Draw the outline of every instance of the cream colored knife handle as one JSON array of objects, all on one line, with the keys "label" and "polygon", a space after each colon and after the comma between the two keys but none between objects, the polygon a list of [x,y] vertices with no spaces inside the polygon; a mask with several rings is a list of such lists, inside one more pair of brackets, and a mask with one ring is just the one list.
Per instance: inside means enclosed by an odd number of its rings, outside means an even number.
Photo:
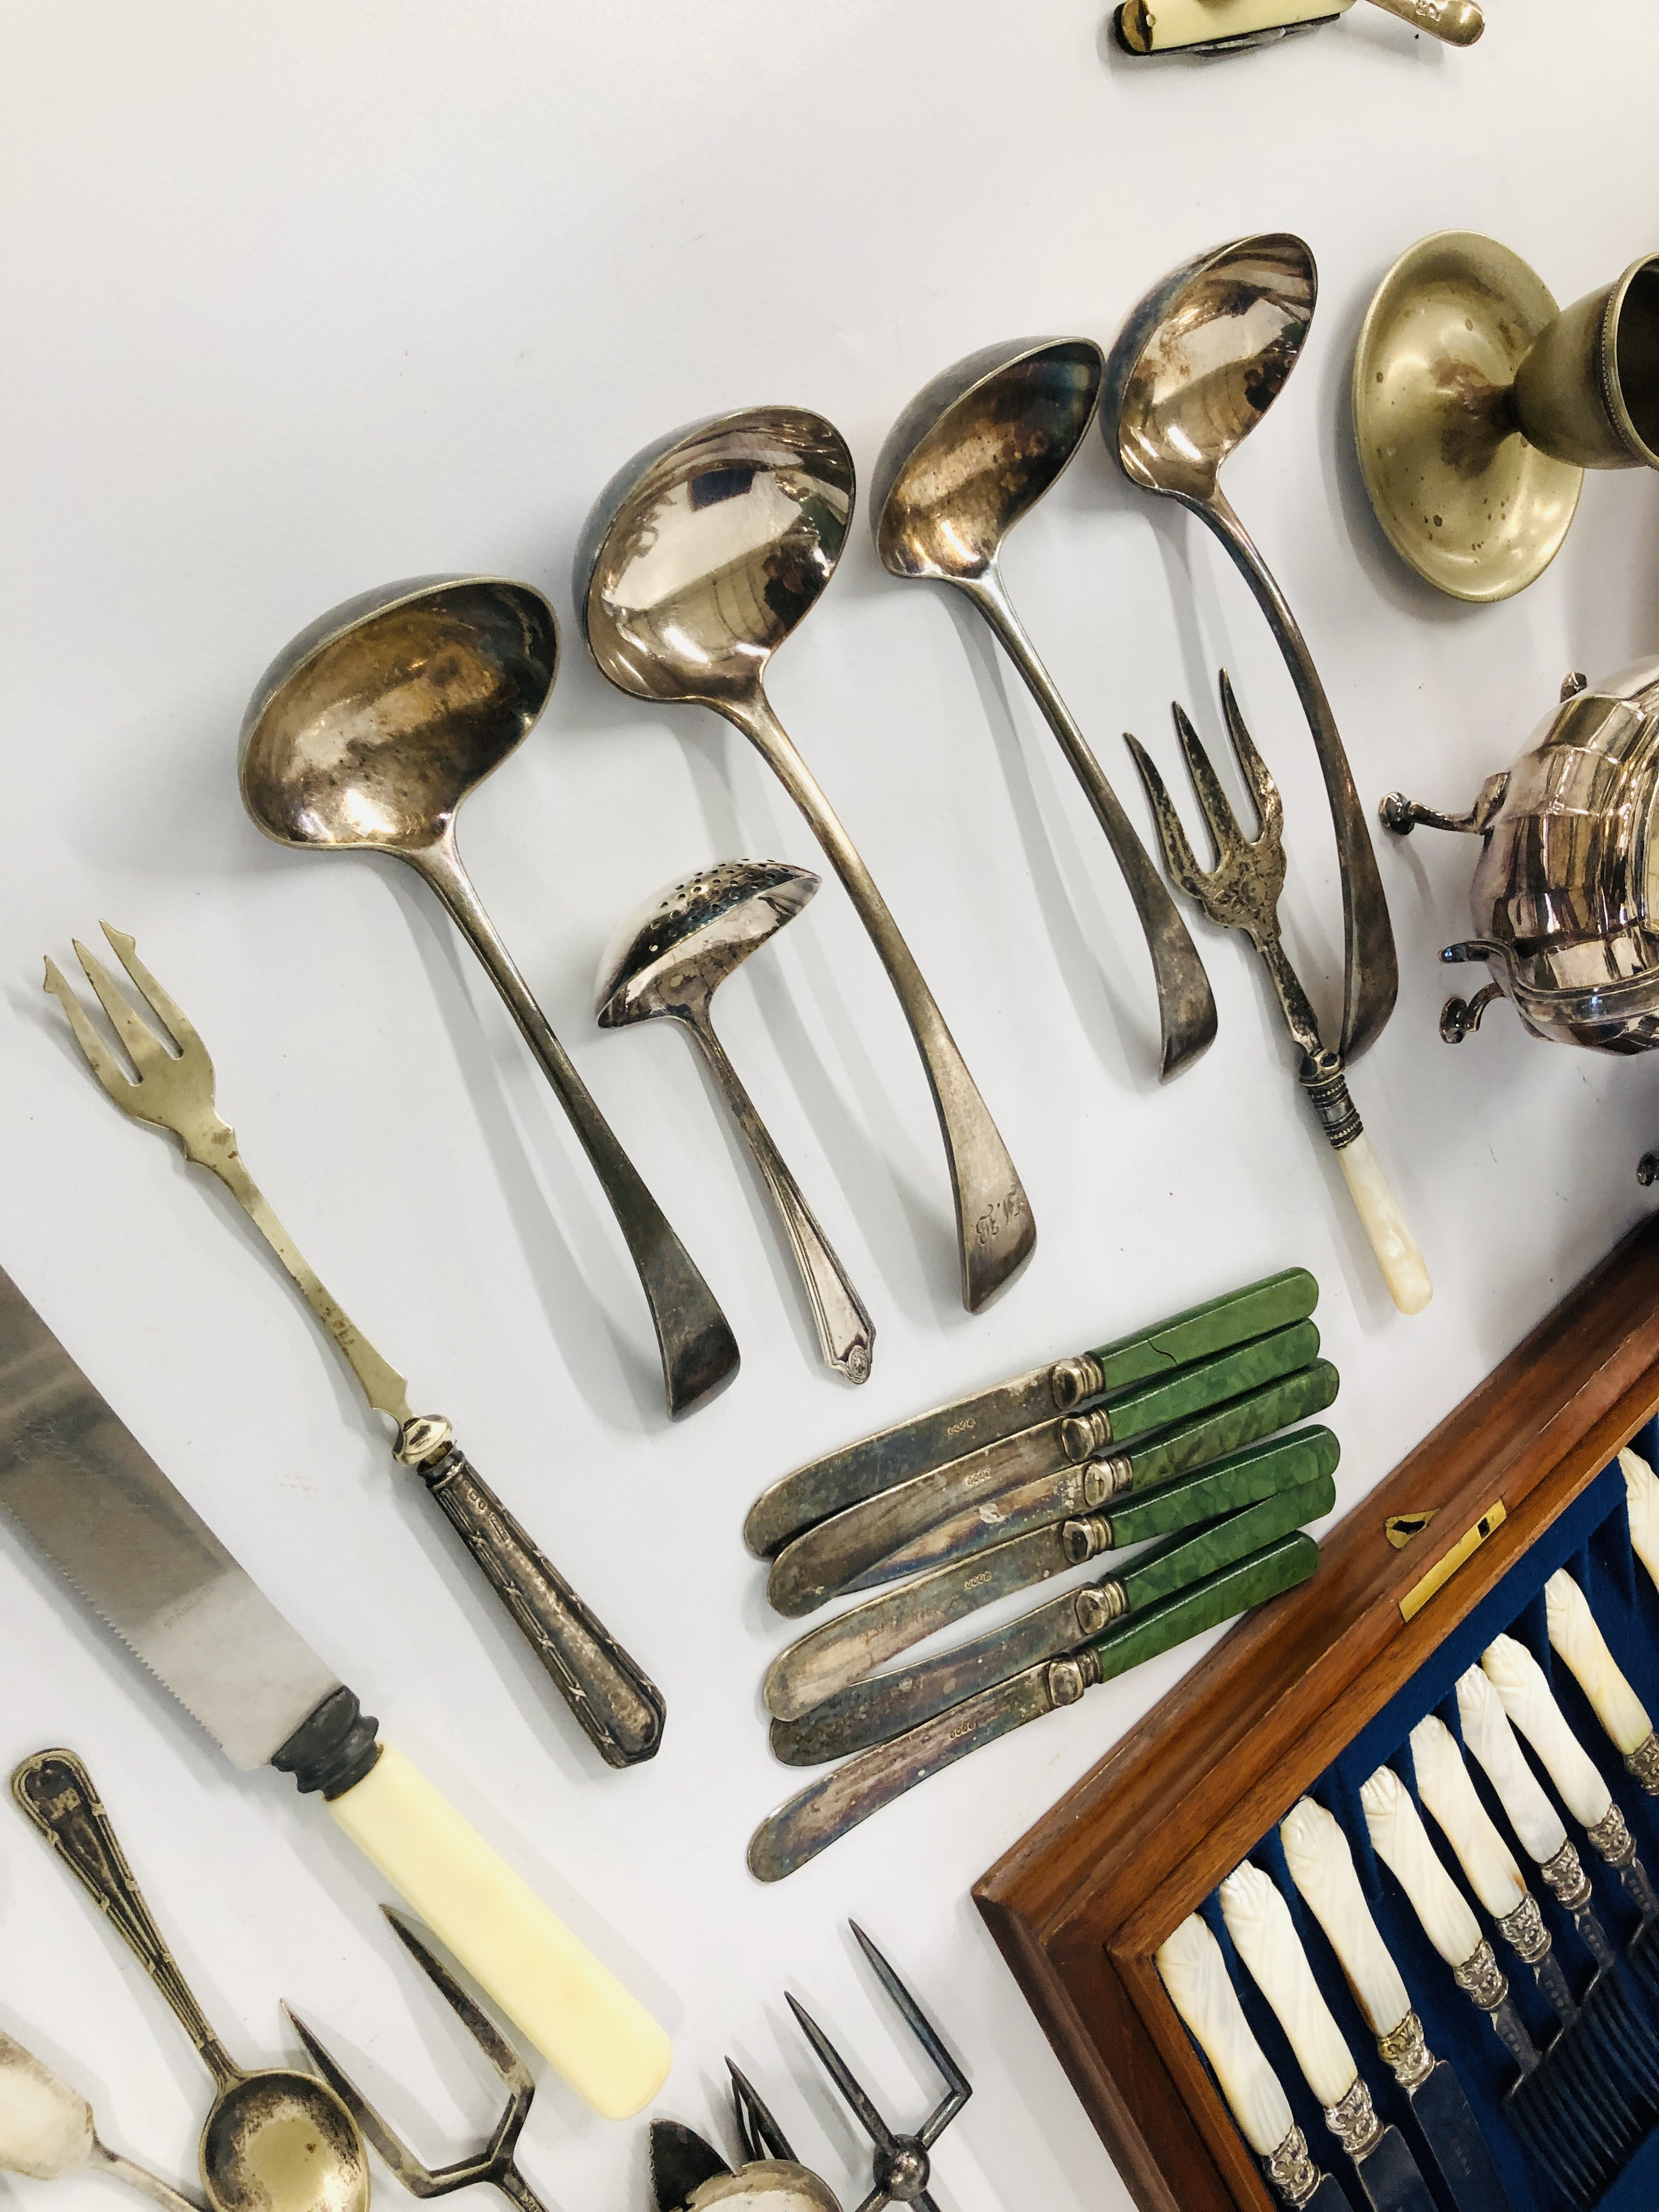
[{"label": "cream colored knife handle", "polygon": [[1659,1479],[1646,1461],[1627,1446],[1619,1453],[1619,1462],[1625,1478],[1628,1521],[1632,1547],[1656,1586],[1659,1588]]},{"label": "cream colored knife handle", "polygon": [[1336,1155],[1361,1223],[1397,1310],[1408,1316],[1424,1311],[1432,1297],[1432,1284],[1425,1265],[1366,1133],[1363,1130]]},{"label": "cream colored knife handle", "polygon": [[1374,1850],[1397,1878],[1432,1945],[1449,1966],[1460,1968],[1479,1951],[1483,1939],[1472,1911],[1436,1854],[1407,1789],[1390,1767],[1378,1768],[1361,1788],[1361,1802]]},{"label": "cream colored knife handle", "polygon": [[1565,1571],[1557,1571],[1545,1585],[1547,1626],[1551,1647],[1575,1676],[1608,1735],[1626,1759],[1654,1734],[1649,1716],[1611,1654],[1580,1588]]},{"label": "cream colored knife handle", "polygon": [[1286,2138],[1294,2123],[1285,2091],[1252,2034],[1214,1936],[1196,1914],[1182,1923],[1157,1951],[1154,1962],[1173,2003],[1207,2060],[1242,2132],[1259,2157],[1269,2157]]},{"label": "cream colored knife handle", "polygon": [[1473,1666],[1457,1680],[1456,1694],[1465,1745],[1483,1768],[1510,1821],[1529,1857],[1540,1866],[1554,1859],[1567,1843],[1565,1827],[1522,1753],[1497,1690],[1480,1666]]},{"label": "cream colored knife handle", "polygon": [[1419,30],[1447,44],[1462,47],[1469,46],[1478,40],[1485,28],[1484,15],[1474,0],[1375,0],[1375,4]]},{"label": "cream colored knife handle", "polygon": [[1340,2105],[1358,2079],[1358,2069],[1320,1991],[1280,1892],[1267,1875],[1247,1860],[1221,1883],[1219,1895],[1224,1918],[1238,1954],[1280,2022],[1310,2086],[1327,2112]]},{"label": "cream colored knife handle", "polygon": [[1527,1892],[1517,1863],[1478,1798],[1455,1738],[1436,1716],[1429,1715],[1413,1729],[1409,1738],[1420,1798],[1442,1829],[1480,1901],[1496,1919],[1504,1920],[1526,1900]]},{"label": "cream colored knife handle", "polygon": [[647,2105],[668,2073],[672,2051],[663,2029],[407,1759],[385,1745],[367,1777],[328,1804],[336,1820],[491,1999],[592,2106],[607,2118],[626,2118]]},{"label": "cream colored knife handle", "polygon": [[1310,1798],[1303,1798],[1281,1823],[1280,1834],[1292,1881],[1329,1940],[1373,2034],[1381,2039],[1397,2028],[1412,2009],[1408,1992],[1370,1914],[1361,1889],[1347,1838],[1332,1814]]},{"label": "cream colored knife handle", "polygon": [[1526,1648],[1510,1637],[1499,1635],[1482,1655],[1481,1668],[1498,1692],[1506,1716],[1533,1747],[1575,1820],[1589,1830],[1604,1820],[1613,1802],[1606,1782],[1564,1717],[1541,1668]]}]

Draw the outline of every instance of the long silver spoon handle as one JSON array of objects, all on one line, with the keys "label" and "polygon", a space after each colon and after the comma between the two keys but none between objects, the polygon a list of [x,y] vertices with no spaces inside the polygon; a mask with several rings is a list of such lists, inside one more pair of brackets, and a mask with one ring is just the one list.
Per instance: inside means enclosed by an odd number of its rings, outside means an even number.
[{"label": "long silver spoon handle", "polygon": [[121,2154],[112,2150],[94,2136],[91,2153],[112,2175],[168,2212],[201,2212],[198,2203],[150,2172]]},{"label": "long silver spoon handle", "polygon": [[404,854],[435,890],[491,977],[563,1108],[605,1192],[640,1276],[658,1338],[669,1412],[675,1415],[691,1410],[729,1379],[738,1365],[738,1347],[718,1303],[601,1113],[531,993],[476,894],[451,838],[416,854]]},{"label": "long silver spoon handle", "polygon": [[746,1139],[786,1230],[807,1294],[823,1357],[827,1364],[857,1384],[869,1379],[875,1330],[868,1313],[722,1047],[705,1009],[690,1009],[683,1018],[699,1044]]},{"label": "long silver spoon handle", "polygon": [[994,567],[977,578],[960,580],[963,587],[996,635],[1042,712],[1085,791],[1124,878],[1144,933],[1154,971],[1161,1031],[1160,1077],[1164,1080],[1201,1055],[1217,1036],[1218,1017],[1213,994],[1200,956],[1162,878],[1085,737],[1071,714],[1012,605],[1000,574]]},{"label": "long silver spoon handle", "polygon": [[1217,487],[1206,499],[1182,498],[1216,533],[1252,590],[1281,650],[1309,723],[1327,791],[1336,836],[1344,909],[1345,981],[1340,1055],[1349,1066],[1386,1025],[1398,994],[1398,965],[1390,919],[1368,825],[1329,702],[1301,629],[1261,556],[1224,493]]},{"label": "long silver spoon handle", "polygon": [[245,2078],[228,2057],[193,1996],[155,1922],[84,1765],[68,1750],[51,1748],[26,1759],[12,1772],[11,1790],[21,1810],[64,1861],[120,1935],[177,2017],[222,2090]]},{"label": "long silver spoon handle", "polygon": [[929,1079],[950,1164],[957,1217],[962,1297],[966,1310],[975,1312],[1023,1265],[1036,1244],[1036,1227],[1018,1174],[922,975],[861,857],[759,687],[744,697],[710,702],[755,744],[800,809],[843,884],[889,975],[918,1047]]}]

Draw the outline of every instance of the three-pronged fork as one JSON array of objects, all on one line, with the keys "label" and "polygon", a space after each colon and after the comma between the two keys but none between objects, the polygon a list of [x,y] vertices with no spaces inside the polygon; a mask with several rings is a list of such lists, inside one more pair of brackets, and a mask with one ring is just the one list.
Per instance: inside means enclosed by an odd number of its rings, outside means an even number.
[{"label": "three-pronged fork", "polygon": [[1282,946],[1277,907],[1286,874],[1281,796],[1243,720],[1226,672],[1219,679],[1223,712],[1239,769],[1252,797],[1259,824],[1255,839],[1245,838],[1197,732],[1178,702],[1171,709],[1194,788],[1214,844],[1216,866],[1201,871],[1162,776],[1136,738],[1125,733],[1152,806],[1169,873],[1212,922],[1245,932],[1267,966],[1290,1032],[1302,1055],[1297,1075],[1339,1162],[1367,1237],[1396,1306],[1406,1314],[1421,1311],[1433,1294],[1429,1275],[1350,1098],[1341,1055],[1325,1048],[1313,1007]]},{"label": "three-pronged fork", "polygon": [[130,1116],[175,1133],[188,1158],[221,1179],[261,1231],[349,1364],[371,1407],[388,1416],[398,1427],[393,1455],[417,1470],[603,1757],[616,1767],[639,1763],[657,1750],[665,1715],[661,1695],[476,1473],[441,1416],[411,1414],[404,1379],[376,1352],[316,1277],[253,1182],[240,1156],[234,1131],[216,1110],[214,1066],[202,1040],[181,1010],[136,956],[133,938],[103,923],[104,933],[166,1037],[136,1010],[98,959],[75,940],[76,957],[137,1073],[128,1076],[55,963],[46,959],[45,988],[59,1000],[88,1062],[111,1098]]}]

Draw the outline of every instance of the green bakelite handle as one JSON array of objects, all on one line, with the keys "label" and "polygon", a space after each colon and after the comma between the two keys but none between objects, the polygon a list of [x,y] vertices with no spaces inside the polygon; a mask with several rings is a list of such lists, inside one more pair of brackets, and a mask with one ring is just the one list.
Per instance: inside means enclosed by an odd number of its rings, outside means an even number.
[{"label": "green bakelite handle", "polygon": [[1340,1458],[1339,1441],[1328,1428],[1318,1425],[1265,1443],[1254,1443],[1191,1474],[1136,1495],[1108,1513],[1114,1549],[1196,1527],[1206,1521],[1334,1473]]},{"label": "green bakelite handle", "polygon": [[1255,1390],[1141,1446],[1128,1455],[1132,1486],[1136,1494],[1208,1464],[1328,1407],[1336,1398],[1340,1384],[1336,1369],[1322,1359],[1304,1370]]},{"label": "green bakelite handle", "polygon": [[1312,1538],[1299,1531],[1281,1537],[1249,1558],[1236,1562],[1205,1581],[1129,1616],[1090,1641],[1103,1680],[1109,1680],[1307,1579],[1317,1570],[1320,1547]]},{"label": "green bakelite handle", "polygon": [[1305,1319],[1131,1392],[1097,1412],[1072,1417],[1079,1423],[1109,1419],[1109,1442],[1115,1445],[1183,1421],[1197,1413],[1310,1365],[1318,1358],[1320,1340],[1316,1326]]},{"label": "green bakelite handle", "polygon": [[1320,1296],[1316,1281],[1307,1270],[1295,1267],[1182,1312],[1149,1333],[1128,1338],[1091,1352],[1103,1373],[1103,1385],[1090,1403],[1308,1317]]},{"label": "green bakelite handle", "polygon": [[1140,1613],[1172,1595],[1219,1574],[1223,1570],[1260,1552],[1262,1547],[1331,1511],[1334,1504],[1334,1484],[1328,1473],[1278,1492],[1148,1548],[1113,1576],[1133,1613]]}]

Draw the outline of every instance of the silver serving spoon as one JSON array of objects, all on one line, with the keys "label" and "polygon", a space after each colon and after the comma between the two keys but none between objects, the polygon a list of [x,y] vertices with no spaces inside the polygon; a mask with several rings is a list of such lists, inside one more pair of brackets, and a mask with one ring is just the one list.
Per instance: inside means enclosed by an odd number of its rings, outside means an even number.
[{"label": "silver serving spoon", "polygon": [[763,678],[771,656],[816,603],[837,565],[855,497],[853,461],[842,437],[824,418],[794,407],[761,407],[714,417],[660,440],[629,461],[602,493],[585,524],[574,564],[574,599],[589,647],[601,672],[626,694],[651,701],[702,704],[726,716],[757,747],[806,817],[847,890],[888,971],[927,1070],[952,1174],[963,1304],[974,1312],[1024,1263],[1035,1244],[1035,1226],[1018,1173],[917,965],[858,852],[766,698]]},{"label": "silver serving spoon", "polygon": [[1129,889],[1153,963],[1161,1030],[1160,1074],[1164,1079],[1203,1054],[1217,1034],[1216,1005],[1200,957],[1159,874],[1012,606],[997,561],[1002,541],[1065,471],[1095,414],[1104,364],[1099,347],[1085,338],[1003,343],[971,355],[936,377],[915,398],[890,432],[875,466],[871,499],[878,551],[894,575],[942,580],[963,591],[999,638],[1059,740],[1097,817]]},{"label": "silver serving spoon", "polygon": [[88,2100],[12,2039],[0,2031],[0,2169],[46,2180],[97,2165],[168,2212],[200,2212],[198,2204],[163,2180],[102,2143],[96,2132],[93,2112]]},{"label": "silver serving spoon", "polygon": [[1174,497],[1213,530],[1249,583],[1280,647],[1310,726],[1335,829],[1344,907],[1345,991],[1340,1054],[1350,1065],[1387,1024],[1397,995],[1398,969],[1391,924],[1368,827],[1330,705],[1304,636],[1263,559],[1218,483],[1219,467],[1266,414],[1296,364],[1313,317],[1318,282],[1312,252],[1303,240],[1289,234],[1265,234],[1234,241],[1184,263],[1149,291],[1126,323],[1108,358],[1101,413],[1103,435],[1127,475],[1143,488]]},{"label": "silver serving spoon", "polygon": [[664,888],[635,911],[615,933],[601,959],[596,987],[596,1016],[600,1028],[615,1028],[660,1016],[680,1021],[697,1041],[738,1123],[781,1216],[805,1287],[823,1359],[834,1370],[860,1384],[869,1377],[875,1331],[866,1310],[787,1166],[712,1026],[711,1001],[714,990],[739,964],[796,915],[820,887],[817,875],[780,862],[738,860],[717,865]]},{"label": "silver serving spoon", "polygon": [[553,686],[559,651],[553,608],[532,586],[488,577],[439,577],[404,580],[342,604],[295,637],[259,679],[242,726],[240,771],[242,798],[256,824],[274,841],[293,847],[383,850],[408,863],[436,892],[496,986],[569,1119],[611,1206],[641,1278],[657,1334],[670,1413],[678,1415],[702,1403],[737,1371],[738,1348],[720,1307],[576,1072],[483,908],[458,854],[453,820],[464,799],[512,754],[538,720]]}]

